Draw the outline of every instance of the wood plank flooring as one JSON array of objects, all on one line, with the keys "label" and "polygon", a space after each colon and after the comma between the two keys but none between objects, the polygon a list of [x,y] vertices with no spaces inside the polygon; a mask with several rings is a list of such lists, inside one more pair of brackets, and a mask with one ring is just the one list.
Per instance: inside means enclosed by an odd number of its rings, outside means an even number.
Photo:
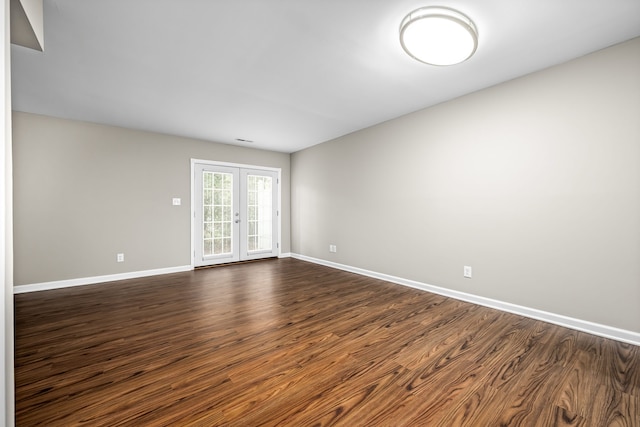
[{"label": "wood plank flooring", "polygon": [[104,284],[16,295],[16,408],[17,426],[328,426],[640,426],[640,348],[405,287],[292,259],[282,259]]}]

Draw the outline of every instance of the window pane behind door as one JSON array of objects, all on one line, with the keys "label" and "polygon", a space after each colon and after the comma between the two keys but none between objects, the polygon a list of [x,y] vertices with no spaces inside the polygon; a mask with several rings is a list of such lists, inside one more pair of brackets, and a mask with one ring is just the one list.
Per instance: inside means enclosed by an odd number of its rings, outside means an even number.
[{"label": "window pane behind door", "polygon": [[248,219],[247,247],[249,252],[253,251],[272,250],[272,178],[258,175],[247,175],[248,206],[247,204]]},{"label": "window pane behind door", "polygon": [[231,238],[232,204],[232,185],[233,179],[232,174],[225,173],[203,171],[203,255],[205,256],[227,254],[232,252]]}]

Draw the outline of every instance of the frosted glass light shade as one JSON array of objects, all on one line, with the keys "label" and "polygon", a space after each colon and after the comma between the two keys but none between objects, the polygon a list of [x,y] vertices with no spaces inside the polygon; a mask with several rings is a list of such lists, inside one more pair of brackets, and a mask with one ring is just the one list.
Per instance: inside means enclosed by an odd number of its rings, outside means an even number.
[{"label": "frosted glass light shade", "polygon": [[476,50],[478,42],[477,30],[474,24],[468,17],[457,11],[446,7],[435,6],[418,9],[408,14],[400,24],[400,41],[403,48],[411,57],[424,63],[441,66],[453,65],[464,61],[471,57]]}]

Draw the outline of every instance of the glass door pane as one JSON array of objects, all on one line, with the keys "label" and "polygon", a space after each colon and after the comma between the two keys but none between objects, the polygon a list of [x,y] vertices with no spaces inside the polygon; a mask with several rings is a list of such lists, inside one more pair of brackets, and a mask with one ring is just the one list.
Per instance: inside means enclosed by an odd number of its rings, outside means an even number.
[{"label": "glass door pane", "polygon": [[203,249],[203,254],[205,257],[213,255],[231,254],[233,246],[232,238],[233,208],[232,200],[233,192],[233,175],[229,173],[203,171],[202,177],[203,179],[203,220],[202,224],[203,230],[203,237],[202,241]]},{"label": "glass door pane", "polygon": [[247,175],[248,206],[248,222],[247,245],[248,252],[270,250],[272,246],[273,221],[272,214],[272,182],[272,178],[267,176]]}]

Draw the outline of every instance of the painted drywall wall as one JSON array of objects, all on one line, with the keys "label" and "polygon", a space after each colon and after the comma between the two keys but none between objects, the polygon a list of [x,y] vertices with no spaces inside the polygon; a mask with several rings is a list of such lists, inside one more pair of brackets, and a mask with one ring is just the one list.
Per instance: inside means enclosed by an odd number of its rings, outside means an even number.
[{"label": "painted drywall wall", "polygon": [[44,42],[44,23],[43,0],[10,0],[11,20],[11,43],[43,52]]},{"label": "painted drywall wall", "polygon": [[[20,285],[184,266],[190,264],[190,178],[191,158],[282,168],[282,253],[290,252],[289,190],[290,186],[290,156],[285,154],[82,122],[18,112],[14,112],[14,142],[15,284]],[[125,263],[116,263],[116,253],[125,253]],[[173,197],[181,198],[182,206],[172,206]]]},{"label": "painted drywall wall", "polygon": [[[292,253],[308,256],[636,332],[640,332],[640,76],[640,38],[614,47],[327,142],[292,155]],[[473,279],[462,278],[464,265],[473,267]],[[337,253],[329,253],[329,244],[337,245]]]},{"label": "painted drywall wall", "polygon": [[0,73],[2,107],[0,113],[0,193],[0,339],[0,406],[0,425],[10,427],[15,424],[14,359],[14,320],[13,297],[13,240],[12,185],[12,146],[11,123],[11,66],[10,43],[10,18],[9,1],[4,0],[0,1],[0,21],[2,30],[0,34],[0,56],[1,60]]}]

